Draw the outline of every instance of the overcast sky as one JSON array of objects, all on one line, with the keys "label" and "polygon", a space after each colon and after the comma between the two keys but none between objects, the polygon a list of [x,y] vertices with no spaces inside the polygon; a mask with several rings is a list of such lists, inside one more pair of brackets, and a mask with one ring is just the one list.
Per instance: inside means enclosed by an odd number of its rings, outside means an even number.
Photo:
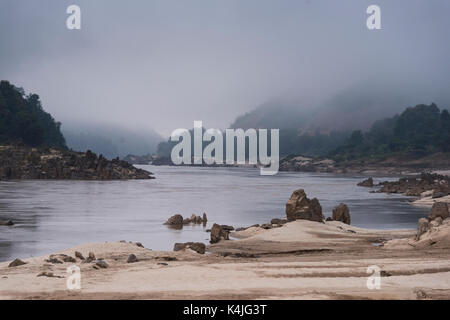
[{"label": "overcast sky", "polygon": [[[101,121],[133,128],[152,128],[165,136],[178,127],[192,127],[194,120],[203,120],[205,127],[226,127],[239,115],[271,99],[282,97],[298,97],[306,101],[326,100],[335,94],[359,83],[373,81],[425,87],[431,100],[434,94],[448,91],[450,80],[450,1],[446,0],[356,0],[352,1],[288,0],[135,0],[128,1],[92,0],[65,1],[57,0],[0,0],[0,77],[41,96],[45,109],[64,123],[76,121]],[[366,9],[371,3],[381,6],[382,30],[369,31],[366,26]],[[74,3],[81,7],[82,30],[66,29],[66,7]]]}]

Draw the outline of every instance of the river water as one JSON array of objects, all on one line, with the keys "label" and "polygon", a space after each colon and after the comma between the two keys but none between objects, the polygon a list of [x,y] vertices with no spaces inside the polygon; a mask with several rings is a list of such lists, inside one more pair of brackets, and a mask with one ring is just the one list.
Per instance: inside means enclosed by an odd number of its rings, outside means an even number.
[{"label": "river water", "polygon": [[[388,229],[395,228],[416,228],[418,218],[428,215],[428,210],[410,205],[404,196],[370,193],[371,189],[355,186],[365,177],[356,175],[343,175],[315,173],[280,173],[275,176],[260,176],[258,169],[236,168],[161,167],[139,166],[154,173],[156,180],[120,181],[0,181],[0,220],[12,220],[16,223],[13,227],[0,226],[0,261],[48,254],[83,243],[126,240],[142,242],[145,247],[157,250],[172,250],[174,242],[201,241],[207,243],[210,234],[204,231],[215,222],[237,227],[269,222],[272,218],[285,217],[285,204],[294,189],[304,188],[309,198],[317,197],[322,205],[325,216],[330,216],[332,208],[342,202],[349,206],[353,225],[362,227]],[[185,226],[180,230],[173,230],[162,224],[171,216],[177,213],[190,217],[192,213],[199,214],[206,212],[209,220],[207,226]],[[389,180],[380,176],[374,181]]]}]

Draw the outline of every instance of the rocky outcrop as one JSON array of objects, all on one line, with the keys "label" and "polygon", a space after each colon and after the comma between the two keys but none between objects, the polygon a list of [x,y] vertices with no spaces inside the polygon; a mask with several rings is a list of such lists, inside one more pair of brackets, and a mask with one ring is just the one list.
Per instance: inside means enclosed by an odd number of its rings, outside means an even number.
[{"label": "rocky outcrop", "polygon": [[364,180],[356,185],[359,185],[357,186],[368,187],[372,187],[374,186],[373,179],[372,177],[367,178],[369,179]]},{"label": "rocky outcrop", "polygon": [[397,181],[386,181],[380,183],[381,187],[377,192],[390,193],[400,193],[409,196],[421,196],[424,192],[431,191],[431,195],[439,195],[439,198],[450,194],[450,177],[442,175],[426,173],[422,173],[420,176],[412,177],[402,178]]},{"label": "rocky outcrop", "polygon": [[222,240],[229,240],[229,233],[230,231],[218,224],[214,224],[212,228],[211,227],[210,238],[210,243],[214,244]]},{"label": "rocky outcrop", "polygon": [[198,242],[188,242],[184,243],[175,243],[173,251],[179,251],[187,249],[190,249],[200,254],[204,254],[206,250],[206,246],[204,243]]},{"label": "rocky outcrop", "polygon": [[308,199],[303,189],[295,190],[286,204],[286,215],[288,221],[293,221],[297,219],[304,219],[312,221],[323,222],[324,218],[322,211],[322,208],[317,198],[313,198],[312,200]]},{"label": "rocky outcrop", "polygon": [[434,203],[429,214],[429,220],[431,221],[439,217],[443,220],[444,220],[450,217],[449,208],[448,204],[447,203],[437,202],[435,203]]},{"label": "rocky outcrop", "polygon": [[340,203],[338,206],[333,209],[332,214],[332,220],[336,221],[340,221],[344,223],[349,225],[351,224],[350,211],[347,205],[343,203]]},{"label": "rocky outcrop", "polygon": [[85,153],[51,148],[34,148],[22,146],[0,146],[0,180],[19,179],[63,179],[86,180],[114,180],[137,179],[149,179],[153,178],[150,172],[137,168],[126,162],[118,159],[109,160],[101,155],[99,156],[89,151]]}]

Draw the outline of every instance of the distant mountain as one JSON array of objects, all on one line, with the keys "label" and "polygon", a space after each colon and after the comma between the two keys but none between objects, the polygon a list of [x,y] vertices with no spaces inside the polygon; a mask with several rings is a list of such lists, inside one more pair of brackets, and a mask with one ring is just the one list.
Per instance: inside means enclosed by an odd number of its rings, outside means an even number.
[{"label": "distant mountain", "polygon": [[22,143],[26,145],[35,147],[44,146],[49,146],[62,148],[66,148],[65,140],[60,130],[61,123],[55,121],[49,113],[45,112],[41,104],[38,94],[28,94],[27,96],[22,88],[18,88],[6,81],[0,81],[0,142],[13,144]]},{"label": "distant mountain", "polygon": [[123,158],[130,154],[141,156],[140,155],[152,154],[156,152],[158,143],[164,140],[162,137],[152,130],[133,130],[113,125],[90,123],[71,123],[62,125],[62,130],[66,139],[68,147],[76,151],[85,151],[90,150],[98,154],[102,154],[107,158],[111,159],[116,157]]}]

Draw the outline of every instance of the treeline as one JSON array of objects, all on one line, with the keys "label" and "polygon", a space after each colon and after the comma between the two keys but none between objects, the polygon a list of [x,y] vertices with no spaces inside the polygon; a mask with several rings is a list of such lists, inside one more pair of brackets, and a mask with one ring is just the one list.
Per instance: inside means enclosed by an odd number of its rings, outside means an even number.
[{"label": "treeline", "polygon": [[429,105],[423,104],[408,108],[399,115],[378,121],[373,124],[369,131],[365,133],[359,130],[353,131],[350,137],[346,140],[344,144],[333,151],[330,155],[337,160],[349,160],[366,157],[381,157],[385,155],[397,153],[410,153],[419,156],[426,155],[438,152],[450,152],[450,113],[446,110],[441,110],[433,103]]},{"label": "treeline", "polygon": [[22,143],[33,147],[44,146],[52,146],[62,148],[66,148],[65,140],[60,130],[61,123],[55,121],[51,115],[43,110],[39,96],[35,94],[28,94],[27,96],[22,88],[18,88],[6,81],[0,81],[0,143]]}]

